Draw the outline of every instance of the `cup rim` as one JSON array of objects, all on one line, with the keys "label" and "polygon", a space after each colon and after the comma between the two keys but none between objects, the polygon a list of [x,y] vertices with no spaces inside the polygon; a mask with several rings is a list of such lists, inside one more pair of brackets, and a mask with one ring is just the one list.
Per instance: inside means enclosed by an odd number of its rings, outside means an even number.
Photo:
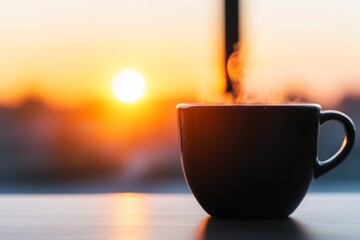
[{"label": "cup rim", "polygon": [[177,104],[176,108],[179,109],[183,109],[195,107],[259,107],[263,108],[280,107],[312,107],[321,109],[321,105],[316,103],[247,103],[243,104],[233,103],[208,103],[198,102],[194,102],[192,103],[181,103]]}]

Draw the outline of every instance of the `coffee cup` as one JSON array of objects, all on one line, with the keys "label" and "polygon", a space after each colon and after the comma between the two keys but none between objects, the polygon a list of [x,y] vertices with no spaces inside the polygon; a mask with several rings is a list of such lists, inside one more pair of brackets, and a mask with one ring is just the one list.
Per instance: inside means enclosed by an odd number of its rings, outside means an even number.
[{"label": "coffee cup", "polygon": [[[335,167],[345,159],[352,149],[355,139],[355,127],[351,119],[342,112],[330,110],[322,112],[320,104],[205,104],[196,103],[194,104],[181,104],[177,105],[182,165],[184,174],[189,187],[199,203],[206,212],[214,217],[247,219],[282,218],[289,216],[298,206],[306,194],[312,181]],[[318,138],[320,125],[331,120],[338,121],[343,125],[345,132],[342,146],[336,154],[327,160],[318,160]]]}]

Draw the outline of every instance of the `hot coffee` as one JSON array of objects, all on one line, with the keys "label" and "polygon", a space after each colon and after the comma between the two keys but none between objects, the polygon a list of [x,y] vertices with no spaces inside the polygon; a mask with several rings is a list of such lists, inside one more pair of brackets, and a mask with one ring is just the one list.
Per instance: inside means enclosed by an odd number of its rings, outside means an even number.
[{"label": "hot coffee", "polygon": [[[355,128],[351,119],[341,112],[335,111],[321,111],[321,107],[316,104],[243,105],[181,104],[177,106],[178,115],[182,162],[183,170],[188,184],[195,197],[206,212],[215,217],[248,218],[279,218],[286,217],[294,211],[303,199],[312,181],[336,166],[345,159],[354,144],[355,134]],[[320,162],[317,157],[318,135],[320,125],[329,120],[336,120],[343,124],[346,133],[341,149],[331,158]]]}]

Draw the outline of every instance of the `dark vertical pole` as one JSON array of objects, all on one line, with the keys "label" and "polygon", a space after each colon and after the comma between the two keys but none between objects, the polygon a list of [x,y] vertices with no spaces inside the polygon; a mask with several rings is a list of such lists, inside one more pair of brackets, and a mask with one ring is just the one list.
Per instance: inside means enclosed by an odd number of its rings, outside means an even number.
[{"label": "dark vertical pole", "polygon": [[231,81],[227,73],[226,65],[229,57],[233,51],[233,45],[239,41],[239,1],[241,0],[224,0],[225,2],[225,41],[226,57],[225,61],[226,81],[227,81],[226,88],[226,92],[232,92],[232,88]]}]

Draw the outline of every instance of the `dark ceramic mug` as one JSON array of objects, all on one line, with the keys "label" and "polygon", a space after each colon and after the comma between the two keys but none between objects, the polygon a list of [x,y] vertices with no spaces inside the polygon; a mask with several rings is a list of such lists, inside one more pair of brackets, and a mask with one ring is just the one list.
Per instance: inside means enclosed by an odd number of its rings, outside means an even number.
[{"label": "dark ceramic mug", "polygon": [[[320,105],[314,104],[244,105],[182,104],[177,105],[183,171],[188,184],[196,199],[207,213],[216,217],[239,218],[281,218],[289,216],[297,207],[304,197],[313,179],[320,176],[338,165],[350,152],[355,140],[355,128],[351,119],[343,113],[336,111],[321,111]],[[344,126],[345,134],[342,146],[334,156],[327,160],[319,161],[317,157],[318,136],[319,126],[329,120],[337,120]]]}]

